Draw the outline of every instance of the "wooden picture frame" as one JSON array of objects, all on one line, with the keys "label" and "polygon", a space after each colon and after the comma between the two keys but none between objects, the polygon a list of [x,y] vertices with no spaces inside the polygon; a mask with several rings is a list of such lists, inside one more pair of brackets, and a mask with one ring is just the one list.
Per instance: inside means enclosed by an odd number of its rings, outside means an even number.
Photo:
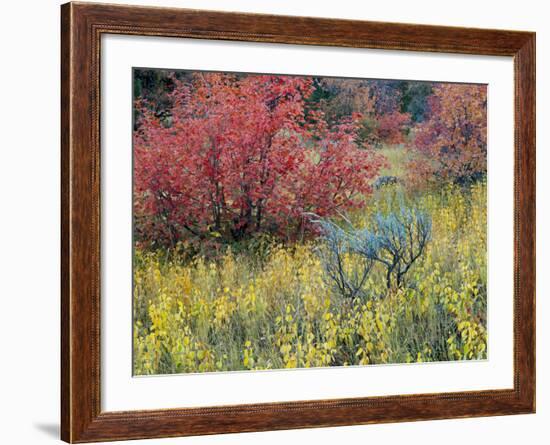
[{"label": "wooden picture frame", "polygon": [[[523,32],[281,16],[83,3],[68,3],[61,6],[61,149],[61,235],[61,438],[70,443],[315,427],[528,413],[535,412],[535,33]],[[102,413],[100,401],[100,229],[100,39],[103,34],[118,34],[312,45],[507,56],[514,57],[515,82],[514,349],[514,389],[272,403],[214,407]]]}]

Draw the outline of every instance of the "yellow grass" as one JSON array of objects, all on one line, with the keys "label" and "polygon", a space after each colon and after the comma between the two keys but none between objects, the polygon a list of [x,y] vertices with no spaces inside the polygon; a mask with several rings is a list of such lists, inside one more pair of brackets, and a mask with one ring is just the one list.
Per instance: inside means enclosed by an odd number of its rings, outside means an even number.
[{"label": "yellow grass", "polygon": [[[399,289],[386,289],[383,268],[375,268],[364,287],[367,298],[351,301],[338,294],[323,277],[323,268],[314,250],[316,241],[286,246],[275,243],[261,254],[235,253],[229,247],[217,261],[199,257],[185,263],[178,256],[136,251],[134,278],[134,369],[136,374],[145,374],[357,365],[485,358],[487,343],[486,320],[486,186],[479,184],[466,191],[453,186],[409,198],[431,215],[433,221],[432,238],[425,253],[406,275],[405,286]],[[366,210],[351,216],[355,224],[368,226],[373,213],[385,211],[399,186],[391,186],[373,196]]]}]

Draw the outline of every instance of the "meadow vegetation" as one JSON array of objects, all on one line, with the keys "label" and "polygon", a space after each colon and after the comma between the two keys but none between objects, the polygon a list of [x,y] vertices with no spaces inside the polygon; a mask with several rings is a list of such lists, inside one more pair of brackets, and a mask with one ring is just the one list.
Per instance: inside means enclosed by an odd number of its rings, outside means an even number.
[{"label": "meadow vegetation", "polygon": [[[271,159],[269,173],[263,169],[273,147],[250,142],[249,135],[232,135],[218,139],[211,118],[197,123],[195,117],[212,91],[193,104],[193,121],[172,111],[169,119],[143,99],[160,96],[158,91],[139,89],[141,125],[136,128],[137,160],[135,199],[135,239],[133,303],[134,371],[136,375],[445,361],[485,359],[487,355],[487,302],[486,181],[484,171],[483,111],[467,97],[478,97],[469,90],[466,95],[422,84],[392,87],[354,83],[340,84],[330,81],[287,86],[284,95],[296,94],[292,103],[269,106],[266,119],[256,123],[254,135],[277,145],[278,157]],[[185,176],[156,160],[168,146],[173,165],[186,169],[187,175],[209,174],[202,163],[214,165],[209,183],[184,184]],[[442,112],[438,94],[446,100],[462,100],[474,110],[475,120]],[[261,147],[247,153],[247,167],[234,177],[222,169],[237,169],[231,148],[245,144]],[[196,165],[181,164],[176,147],[194,145]],[[164,103],[189,104],[190,88],[162,97]],[[224,100],[239,102],[225,79],[218,87]],[[203,156],[205,131],[218,151]],[[174,129],[191,125],[195,134],[182,139]],[[248,88],[247,97],[258,90],[258,79],[250,85],[239,84],[238,89]],[[266,97],[257,94],[253,106],[262,111]],[[231,117],[232,124],[244,125],[249,115]],[[298,157],[291,149],[289,140],[307,154]],[[393,95],[401,99],[401,108],[388,103]],[[344,119],[359,111],[353,124]],[[258,177],[241,188],[245,177]],[[307,90],[306,102],[297,92]],[[313,128],[306,122],[314,112]],[[310,110],[314,99],[320,109]],[[347,179],[350,189],[339,187]],[[226,144],[228,156],[219,148]],[[430,111],[437,110],[437,123]],[[173,78],[174,85],[186,80]],[[354,166],[362,166],[354,177]]]},{"label": "meadow vegetation", "polygon": [[[465,189],[454,186],[408,198],[433,216],[432,236],[425,253],[406,275],[406,286],[387,289],[384,268],[376,264],[363,286],[362,297],[350,300],[334,290],[323,276],[323,266],[312,241],[287,246],[268,239],[252,244],[250,249],[235,250],[230,246],[214,261],[198,255],[190,261],[182,261],[179,253],[136,251],[134,279],[134,317],[135,373],[143,374],[306,367],[478,359],[486,358],[486,185],[479,183]],[[368,227],[375,212],[386,212],[395,194],[401,194],[400,186],[392,186],[376,192],[368,209],[352,216],[355,225]],[[353,268],[353,258],[348,258],[346,267]]]}]

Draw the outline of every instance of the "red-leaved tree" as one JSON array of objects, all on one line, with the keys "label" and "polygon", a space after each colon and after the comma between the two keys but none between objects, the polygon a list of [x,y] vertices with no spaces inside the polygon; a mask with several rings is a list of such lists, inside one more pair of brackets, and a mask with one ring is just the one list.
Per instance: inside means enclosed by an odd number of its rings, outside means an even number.
[{"label": "red-leaved tree", "polygon": [[442,179],[462,182],[481,177],[486,173],[487,151],[487,102],[486,87],[481,85],[451,84],[440,84],[433,88],[433,93],[429,99],[429,118],[419,126],[415,140],[415,147],[423,156],[423,160],[416,160],[412,170],[412,174],[433,176],[434,175]]},{"label": "red-leaved tree", "polygon": [[304,101],[312,92],[312,82],[308,78],[284,76],[256,75],[243,76],[217,73],[197,73],[188,81],[175,81],[175,87],[171,95],[172,106],[170,119],[162,121],[148,110],[147,104],[137,102],[140,118],[138,129],[134,133],[134,210],[138,238],[145,242],[172,245],[183,238],[201,239],[215,237],[231,240],[240,240],[255,232],[268,232],[289,235],[302,228],[304,213],[311,212],[324,216],[356,206],[371,192],[370,183],[379,170],[382,161],[369,149],[356,145],[358,115],[329,128],[321,112],[314,111],[305,116]]}]

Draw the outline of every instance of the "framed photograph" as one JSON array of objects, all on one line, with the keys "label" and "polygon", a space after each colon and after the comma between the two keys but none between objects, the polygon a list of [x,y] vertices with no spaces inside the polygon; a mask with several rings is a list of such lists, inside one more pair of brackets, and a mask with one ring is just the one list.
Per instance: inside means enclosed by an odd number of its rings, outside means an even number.
[{"label": "framed photograph", "polygon": [[68,2],[61,9],[62,117],[61,436],[69,443],[529,413],[535,412],[535,33],[524,32]]}]

